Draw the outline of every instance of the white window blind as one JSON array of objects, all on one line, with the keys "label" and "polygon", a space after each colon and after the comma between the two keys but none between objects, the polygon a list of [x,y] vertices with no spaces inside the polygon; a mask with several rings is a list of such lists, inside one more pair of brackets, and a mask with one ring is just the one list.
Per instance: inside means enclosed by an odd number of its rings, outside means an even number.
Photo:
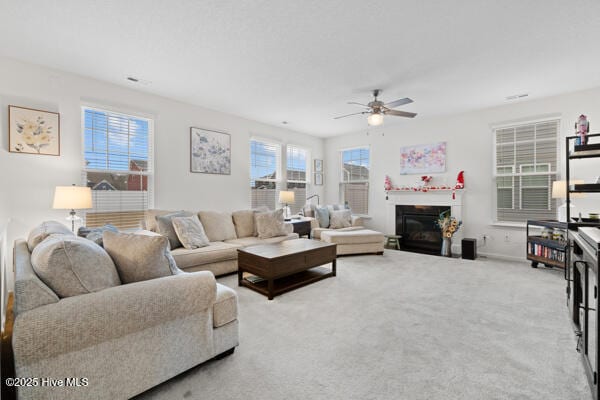
[{"label": "white window blind", "polygon": [[83,107],[84,140],[84,157],[85,163],[83,172],[85,184],[92,189],[93,209],[86,212],[85,222],[88,227],[94,227],[111,224],[121,229],[131,229],[139,227],[145,211],[153,205],[153,148],[152,144],[153,120],[99,109]]},{"label": "white window blind", "polygon": [[557,152],[559,124],[558,120],[539,122],[495,129],[495,155],[496,165],[495,170],[496,192],[496,221],[511,222],[523,222],[529,219],[556,219],[556,203],[551,197],[552,182],[556,179],[558,156]]},{"label": "white window blind", "polygon": [[341,151],[341,177],[340,192],[343,196],[343,200],[355,214],[368,214],[368,208],[369,182],[370,154],[368,148],[355,148]]},{"label": "white window blind", "polygon": [[281,179],[280,175],[281,153],[281,146],[278,144],[270,143],[258,140],[251,140],[250,145],[250,171],[251,179],[250,183],[251,189],[251,207],[254,208],[261,206],[265,206],[271,209],[276,208]]},{"label": "white window blind", "polygon": [[286,149],[286,176],[287,180],[286,185],[288,191],[293,191],[295,194],[295,202],[290,205],[292,214],[298,214],[306,202],[308,181],[309,174],[308,167],[308,162],[309,158],[307,150],[302,148],[291,145],[288,145]]}]

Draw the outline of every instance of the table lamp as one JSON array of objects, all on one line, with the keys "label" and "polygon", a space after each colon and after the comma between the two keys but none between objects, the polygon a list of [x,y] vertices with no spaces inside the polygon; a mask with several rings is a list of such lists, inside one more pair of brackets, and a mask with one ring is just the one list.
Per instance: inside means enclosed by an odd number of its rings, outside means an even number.
[{"label": "table lamp", "polygon": [[76,220],[82,219],[76,215],[75,209],[88,209],[92,208],[92,195],[90,187],[84,187],[72,185],[73,186],[57,186],[55,190],[53,205],[53,209],[69,209],[71,210],[67,219],[71,221],[72,227],[72,231],[75,232],[74,228]]},{"label": "table lamp", "polygon": [[290,218],[290,211],[288,206],[289,204],[293,204],[295,201],[295,193],[292,191],[280,191],[279,196],[279,202],[283,204],[284,204],[284,219],[289,220]]},{"label": "table lamp", "polygon": [[[566,199],[567,192],[567,188],[566,181],[554,181],[552,187],[552,198],[559,199]],[[567,206],[566,201],[558,207],[558,222],[567,222]],[[570,193],[570,199],[579,198],[585,197],[583,193]],[[576,208],[570,201],[570,216],[573,217],[576,215]],[[571,180],[570,183],[573,184],[581,184],[585,182],[582,180]]]}]

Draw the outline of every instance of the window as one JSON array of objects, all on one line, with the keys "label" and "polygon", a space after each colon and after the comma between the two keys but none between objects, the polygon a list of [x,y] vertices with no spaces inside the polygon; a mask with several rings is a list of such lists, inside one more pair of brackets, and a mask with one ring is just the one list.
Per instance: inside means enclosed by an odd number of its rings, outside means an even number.
[{"label": "window", "polygon": [[307,160],[309,159],[307,150],[294,146],[288,144],[286,154],[286,176],[287,180],[286,184],[287,190],[295,192],[295,203],[290,205],[292,215],[293,214],[297,214],[306,203],[308,179],[309,173],[307,166],[308,164]]},{"label": "window", "polygon": [[256,208],[260,206],[265,206],[272,210],[276,207],[278,200],[278,193],[280,186],[280,170],[281,146],[278,144],[270,143],[257,140],[251,140],[250,145],[250,171],[251,179],[250,183],[251,189],[251,207]]},{"label": "window", "polygon": [[370,156],[368,148],[356,148],[341,151],[341,177],[340,192],[342,196],[342,201],[348,205],[354,214],[368,214],[368,194],[369,180]]},{"label": "window", "polygon": [[86,212],[85,218],[87,227],[96,227],[108,224],[114,225],[121,229],[131,229],[139,227],[145,211],[152,206],[153,168],[152,145],[153,123],[151,119],[92,108],[83,107],[84,140],[84,182],[92,189],[93,201],[93,209]]},{"label": "window", "polygon": [[553,120],[495,129],[495,146],[496,220],[504,222],[524,222],[528,219],[556,219],[556,205],[551,196],[552,183],[556,178],[557,172],[557,152],[559,121]]}]

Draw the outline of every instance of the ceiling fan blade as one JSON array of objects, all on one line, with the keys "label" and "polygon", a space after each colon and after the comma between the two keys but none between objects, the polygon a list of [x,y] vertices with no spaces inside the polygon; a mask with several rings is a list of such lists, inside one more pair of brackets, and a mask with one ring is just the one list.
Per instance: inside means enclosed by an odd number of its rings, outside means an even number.
[{"label": "ceiling fan blade", "polygon": [[394,108],[402,105],[409,104],[413,102],[413,100],[409,98],[402,98],[404,99],[399,99],[386,104],[384,105],[389,108]]},{"label": "ceiling fan blade", "polygon": [[356,102],[348,102],[347,104],[357,105],[365,107],[368,107],[368,105],[363,104]]},{"label": "ceiling fan blade", "polygon": [[364,111],[362,112],[358,112],[341,116],[335,117],[333,118],[335,119],[339,119],[344,118],[350,116],[361,114],[367,114],[370,112]]},{"label": "ceiling fan blade", "polygon": [[409,112],[394,110],[385,110],[383,113],[386,115],[400,116],[409,118],[413,118],[418,114]]}]

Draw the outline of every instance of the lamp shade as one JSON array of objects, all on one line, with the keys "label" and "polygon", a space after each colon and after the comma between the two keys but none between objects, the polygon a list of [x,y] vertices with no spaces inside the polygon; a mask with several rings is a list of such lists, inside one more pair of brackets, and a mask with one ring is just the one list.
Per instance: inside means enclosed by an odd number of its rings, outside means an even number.
[{"label": "lamp shade", "polygon": [[[552,187],[552,198],[562,199],[566,198],[567,186],[567,181],[554,181]],[[570,198],[581,198],[585,197],[583,193],[571,193]],[[585,182],[582,180],[571,180],[570,183],[575,184],[581,184]]]},{"label": "lamp shade", "polygon": [[294,203],[295,201],[295,195],[293,191],[280,191],[279,198],[279,202],[282,203],[287,204]]},{"label": "lamp shade", "polygon": [[55,190],[53,205],[53,209],[88,209],[92,208],[92,195],[90,187],[72,186],[57,186]]},{"label": "lamp shade", "polygon": [[374,126],[378,126],[382,124],[383,122],[383,114],[379,113],[373,113],[369,115],[367,119],[369,125]]}]

